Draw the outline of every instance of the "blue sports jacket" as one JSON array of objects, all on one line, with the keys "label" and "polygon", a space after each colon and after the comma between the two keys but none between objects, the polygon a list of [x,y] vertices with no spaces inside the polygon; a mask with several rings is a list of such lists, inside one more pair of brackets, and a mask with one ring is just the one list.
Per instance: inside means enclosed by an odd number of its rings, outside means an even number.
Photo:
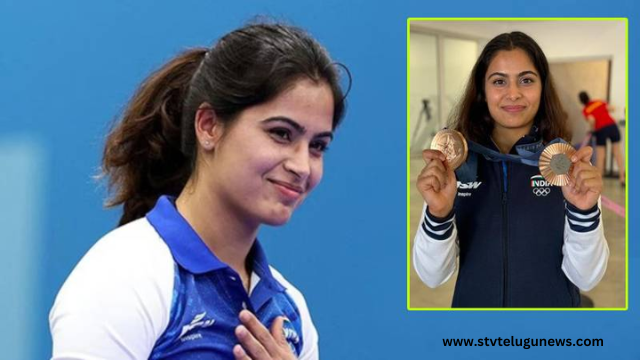
[{"label": "blue sports jacket", "polygon": [[[580,219],[574,223],[569,220],[570,229],[580,232],[591,232],[599,226],[600,212],[597,206],[585,211],[580,210],[565,201],[560,187],[552,186],[542,178],[537,167],[511,162],[489,160],[477,153],[477,170],[473,179],[466,179],[458,182],[458,190],[453,212],[445,218],[436,218],[427,212],[421,227],[430,239],[441,240],[450,238],[453,230],[452,224],[455,220],[459,250],[459,270],[452,303],[452,307],[576,307],[580,305],[579,289],[568,278],[562,268],[565,236],[565,215],[570,219]],[[535,142],[538,135],[534,132],[520,139],[514,146]],[[494,150],[498,150],[491,140],[487,139],[483,145]]]}]

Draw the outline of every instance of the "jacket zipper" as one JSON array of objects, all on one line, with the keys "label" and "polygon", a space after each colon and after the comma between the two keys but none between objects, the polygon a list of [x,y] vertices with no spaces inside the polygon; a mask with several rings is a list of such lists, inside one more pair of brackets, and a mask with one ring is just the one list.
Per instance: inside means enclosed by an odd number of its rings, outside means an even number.
[{"label": "jacket zipper", "polygon": [[507,196],[507,167],[506,162],[502,161],[503,179],[502,206],[503,232],[503,307],[508,307],[508,239],[507,232],[508,228],[507,223],[508,225]]}]

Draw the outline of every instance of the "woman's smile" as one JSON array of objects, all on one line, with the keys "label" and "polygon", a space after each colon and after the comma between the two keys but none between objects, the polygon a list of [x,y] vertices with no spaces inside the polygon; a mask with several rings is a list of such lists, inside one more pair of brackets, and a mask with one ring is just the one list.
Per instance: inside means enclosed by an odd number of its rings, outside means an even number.
[{"label": "woman's smile", "polygon": [[304,195],[305,191],[303,187],[284,181],[277,180],[273,179],[268,179],[274,186],[279,192],[281,196],[285,201],[287,203],[295,203]]}]

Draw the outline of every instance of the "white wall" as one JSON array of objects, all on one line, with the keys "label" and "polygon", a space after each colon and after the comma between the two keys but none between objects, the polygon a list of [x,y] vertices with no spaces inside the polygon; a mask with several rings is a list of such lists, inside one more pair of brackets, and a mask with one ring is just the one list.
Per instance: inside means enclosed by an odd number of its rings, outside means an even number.
[{"label": "white wall", "polygon": [[[455,106],[466,85],[472,68],[478,55],[478,43],[476,39],[461,38],[455,35],[449,36],[440,32],[425,33],[421,31],[412,31],[410,38],[410,112],[411,150],[413,154],[419,154],[420,150],[429,146],[433,135],[447,124],[451,111]],[[431,121],[426,122],[424,114],[420,115],[423,108],[422,99],[430,100]]]},{"label": "white wall", "polygon": [[444,37],[442,44],[442,59],[444,72],[443,81],[444,101],[442,101],[441,121],[440,126],[445,126],[450,117],[450,112],[454,109],[463,93],[470,76],[471,71],[479,54],[478,43],[470,40],[450,38]]},{"label": "white wall", "polygon": [[410,126],[412,145],[412,152],[418,152],[425,147],[435,122],[433,119],[427,124],[425,116],[427,114],[422,113],[423,106],[422,99],[429,99],[433,118],[438,117],[438,95],[437,50],[436,37],[434,36],[421,34],[412,34],[410,41]]}]

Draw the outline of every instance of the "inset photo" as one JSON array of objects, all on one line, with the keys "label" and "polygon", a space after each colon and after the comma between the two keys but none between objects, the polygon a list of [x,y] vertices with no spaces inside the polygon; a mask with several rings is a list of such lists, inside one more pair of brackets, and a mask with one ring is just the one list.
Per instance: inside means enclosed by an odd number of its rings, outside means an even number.
[{"label": "inset photo", "polygon": [[628,240],[626,212],[628,42],[626,18],[410,18],[407,22],[407,205],[407,308],[411,310],[622,310],[628,309]]}]

